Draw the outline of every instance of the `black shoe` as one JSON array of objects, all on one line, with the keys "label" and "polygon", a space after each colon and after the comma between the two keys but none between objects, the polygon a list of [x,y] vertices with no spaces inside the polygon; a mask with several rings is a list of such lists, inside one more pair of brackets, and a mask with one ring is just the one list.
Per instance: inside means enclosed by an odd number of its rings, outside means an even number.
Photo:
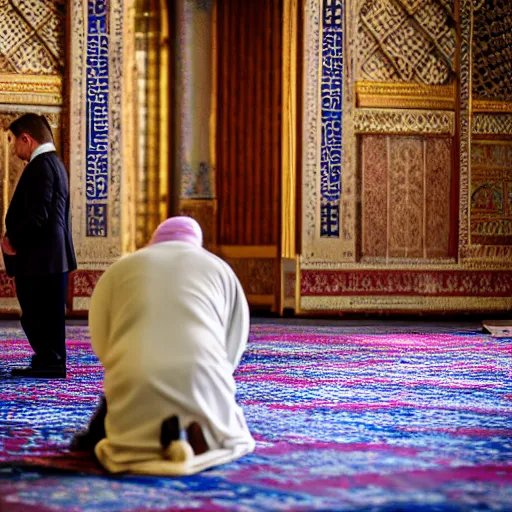
[{"label": "black shoe", "polygon": [[63,359],[58,356],[54,357],[43,358],[35,353],[31,358],[31,362],[29,366],[34,369],[45,368],[61,367],[65,367],[66,363],[65,358]]},{"label": "black shoe", "polygon": [[51,379],[66,379],[67,375],[65,366],[61,365],[51,365],[53,366],[40,367],[32,368],[34,367],[20,368],[16,368],[12,369],[11,374],[12,377],[28,378]]}]

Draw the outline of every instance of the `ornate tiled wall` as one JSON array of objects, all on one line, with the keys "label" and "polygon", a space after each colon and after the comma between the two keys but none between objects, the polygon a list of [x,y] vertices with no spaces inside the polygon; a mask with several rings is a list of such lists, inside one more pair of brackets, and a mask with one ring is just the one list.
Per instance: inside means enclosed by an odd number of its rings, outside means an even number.
[{"label": "ornate tiled wall", "polygon": [[357,14],[358,56],[357,79],[361,81],[365,80],[387,82],[393,81],[406,82],[415,82],[432,85],[438,85],[450,83],[453,77],[456,42],[455,43],[453,0],[363,0]]},{"label": "ornate tiled wall", "polygon": [[[304,62],[302,213],[302,251],[300,257],[300,311],[501,311],[512,308],[512,298],[502,290],[512,264],[508,234],[510,215],[508,148],[512,127],[507,78],[498,92],[490,77],[507,72],[511,64],[508,40],[510,15],[502,2],[487,0],[478,3],[437,0],[350,0],[341,1],[311,0],[306,2]],[[338,219],[321,215],[325,186],[333,183],[322,162],[330,149],[325,135],[333,133],[325,122],[325,105],[336,104],[329,95],[326,99],[322,79],[331,69],[330,50],[323,24],[326,8],[336,5],[344,19],[343,47],[339,109],[342,156],[337,187],[340,191],[339,233],[329,227]],[[460,62],[460,87],[456,80],[456,61]],[[500,38],[488,45],[488,33]],[[335,157],[340,141],[332,139]],[[325,225],[331,230],[326,237]]]},{"label": "ornate tiled wall", "polygon": [[[89,296],[101,271],[123,254],[135,248],[135,231],[136,175],[134,158],[138,138],[136,118],[137,93],[134,89],[135,35],[136,3],[132,0],[84,0],[85,4],[76,3],[72,16],[72,24],[77,33],[85,37],[73,37],[72,44],[73,84],[72,97],[72,118],[77,122],[78,132],[72,143],[71,176],[75,183],[73,203],[74,235],[80,267],[73,279],[73,310],[87,310]],[[179,187],[180,211],[198,218],[205,230],[205,242],[209,246],[214,242],[216,205],[213,199],[213,172],[210,160],[211,144],[209,129],[211,92],[211,31],[212,1],[184,0],[176,3],[177,42],[174,66],[176,99],[172,107],[177,121],[175,126],[176,170],[177,181],[171,185],[172,193]],[[162,198],[157,195],[155,200],[160,208]],[[169,141],[161,140],[166,152]],[[146,186],[154,186],[148,175]],[[168,176],[159,174],[158,179],[167,180]]]},{"label": "ornate tiled wall", "polygon": [[[290,266],[282,283],[286,305],[298,304],[303,311],[441,310],[504,310],[512,308],[508,283],[512,257],[510,226],[512,222],[511,170],[512,110],[510,38],[512,23],[508,1],[492,0],[454,2],[450,0],[305,0],[303,35],[302,128],[301,225],[298,274]],[[134,120],[133,60],[134,0],[101,0],[45,1],[5,0],[0,7],[0,81],[0,119],[4,127],[14,117],[28,110],[48,114],[70,172],[73,228],[80,268],[72,278],[71,309],[86,310],[93,286],[105,268],[135,245],[135,181],[133,151],[137,136]],[[216,95],[215,60],[207,43],[216,14],[211,1],[185,0],[181,1],[177,76],[180,102],[176,106],[181,123],[176,133],[176,161],[182,210],[200,218],[206,228],[206,241],[216,245],[215,137]],[[263,301],[275,296],[277,245],[252,247],[254,253],[241,255],[238,246],[225,246],[223,254],[247,278],[244,286]],[[21,166],[6,153],[6,135],[2,132],[0,200],[4,212]],[[17,308],[12,282],[0,274],[2,309]],[[69,71],[69,91],[63,91],[63,70]],[[69,52],[63,41],[69,26]],[[456,61],[461,64],[459,78],[455,80]],[[275,173],[280,166],[278,157],[271,164]],[[280,112],[271,109],[278,126]],[[62,118],[63,105],[70,117]]]},{"label": "ornate tiled wall", "polygon": [[343,63],[343,32],[344,10],[342,0],[327,0],[323,5],[321,16],[322,24],[322,59],[320,83],[320,113],[322,126],[320,144],[320,237],[339,237],[340,231],[340,209],[342,161],[342,133]]},{"label": "ornate tiled wall", "polygon": [[72,202],[74,239],[79,261],[85,263],[107,264],[121,254],[121,169],[122,165],[121,146],[122,137],[121,126],[122,99],[120,86],[122,69],[123,8],[121,0],[88,0],[73,4],[72,17],[72,30],[76,36],[71,39],[72,51],[71,65],[73,85],[71,93],[71,125],[76,131],[71,143],[70,177],[72,185]]},{"label": "ornate tiled wall", "polygon": [[[125,203],[133,204],[134,199],[133,160],[130,155],[133,151],[134,139],[132,110],[133,96],[131,68],[128,60],[133,57],[133,25],[134,9],[132,0],[74,0],[70,14],[71,33],[70,46],[71,89],[70,98],[70,152],[69,165],[71,189],[73,234],[79,267],[73,278],[73,291],[78,283],[87,280],[99,270],[104,270],[127,250],[133,248],[134,232],[133,208]],[[81,293],[72,297],[71,307],[74,312],[88,309],[88,298]]]},{"label": "ornate tiled wall", "polygon": [[109,176],[109,152],[110,148],[109,133],[109,106],[110,86],[109,67],[110,26],[108,22],[108,1],[89,0],[88,5],[85,76],[86,77],[85,112],[85,122],[86,126],[85,143],[86,152],[85,159],[85,233],[86,237],[107,237],[109,229],[108,201],[110,189]]},{"label": "ornate tiled wall", "polygon": [[353,261],[355,257],[355,242],[355,146],[353,117],[353,88],[346,85],[348,70],[353,61],[344,57],[343,49],[353,44],[353,28],[344,24],[347,6],[342,0],[307,0],[305,5],[304,32],[303,132],[302,207],[302,257],[304,261]]},{"label": "ornate tiled wall", "polygon": [[0,3],[0,32],[2,36],[0,40],[0,72],[22,75],[39,75],[60,76],[63,70],[65,47],[65,28],[66,0],[60,0],[51,1],[45,0],[36,2],[25,0],[6,0]]},{"label": "ornate tiled wall", "polygon": [[[360,259],[362,246],[362,213],[367,205],[359,206],[363,184],[362,180],[361,155],[370,160],[373,156],[366,151],[373,146],[364,143],[366,134],[397,134],[392,140],[394,149],[408,144],[409,138],[400,143],[399,136],[424,134],[454,136],[454,100],[453,73],[455,49],[455,32],[452,27],[454,16],[451,3],[432,0],[409,2],[400,0],[380,1],[311,0],[306,2],[304,28],[304,62],[302,214],[302,239],[301,262],[307,267],[356,263]],[[417,139],[418,146],[412,152],[404,149],[406,158],[420,153],[427,170],[416,177],[438,183],[434,163],[422,156],[430,141]],[[444,181],[451,181],[451,147],[449,143],[443,147]],[[449,198],[445,197],[443,212],[449,208]],[[446,256],[447,250],[444,246],[436,251]],[[368,105],[381,108],[353,108]],[[366,234],[375,228],[367,225]]]},{"label": "ornate tiled wall", "polygon": [[465,223],[464,252],[466,260],[475,264],[481,262],[509,264],[512,260],[511,227],[512,197],[510,193],[512,174],[510,158],[512,143],[512,57],[511,51],[512,15],[512,4],[495,0],[484,0],[473,4],[473,31],[468,33],[466,40],[473,53],[465,55],[462,64],[472,65],[471,72],[464,75],[466,87],[471,91],[473,112],[470,127],[470,177],[464,183],[468,199],[467,203],[469,226]]}]

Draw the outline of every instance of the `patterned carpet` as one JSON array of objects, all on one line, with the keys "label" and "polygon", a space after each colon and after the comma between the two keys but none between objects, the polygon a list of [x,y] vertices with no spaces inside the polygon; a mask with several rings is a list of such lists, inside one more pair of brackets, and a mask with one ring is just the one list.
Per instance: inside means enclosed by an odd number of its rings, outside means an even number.
[{"label": "patterned carpet", "polygon": [[65,449],[75,431],[85,426],[99,395],[102,371],[90,349],[86,327],[69,327],[70,374],[67,381],[21,381],[8,378],[8,367],[24,363],[30,352],[19,330],[12,328],[0,330],[0,512],[89,512],[203,510],[260,511],[264,510],[411,511],[512,511],[512,339],[496,339],[473,330],[428,329],[360,327],[290,325],[268,323],[253,325],[250,345],[237,374],[240,399],[257,442],[257,452],[238,461],[188,478],[108,477],[88,459],[72,457]]}]

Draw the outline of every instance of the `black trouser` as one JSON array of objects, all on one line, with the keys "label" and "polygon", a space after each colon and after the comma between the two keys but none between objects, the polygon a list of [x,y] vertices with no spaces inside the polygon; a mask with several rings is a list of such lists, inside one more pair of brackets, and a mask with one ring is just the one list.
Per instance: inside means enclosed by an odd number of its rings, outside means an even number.
[{"label": "black trouser", "polygon": [[100,403],[93,415],[86,430],[78,434],[74,437],[71,446],[72,450],[92,452],[94,455],[94,449],[97,443],[99,443],[102,439],[106,437],[105,426],[105,420],[107,412],[107,403],[104,395],[102,395]]},{"label": "black trouser", "polygon": [[51,274],[43,276],[16,276],[15,281],[18,300],[22,311],[21,324],[35,355],[32,360],[32,366],[44,366],[58,363],[65,364],[66,360],[65,331],[65,307],[67,291],[67,282],[68,272],[56,274]]}]

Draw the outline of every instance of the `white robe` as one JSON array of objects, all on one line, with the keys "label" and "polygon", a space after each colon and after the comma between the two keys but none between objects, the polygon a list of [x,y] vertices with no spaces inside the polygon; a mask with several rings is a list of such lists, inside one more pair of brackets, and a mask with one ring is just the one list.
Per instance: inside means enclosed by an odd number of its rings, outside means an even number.
[{"label": "white robe", "polygon": [[[246,346],[249,332],[249,310],[243,290],[232,269],[223,261],[207,251],[187,243],[174,241],[154,244],[121,259],[110,267],[98,282],[91,300],[89,319],[92,347],[105,369],[104,392],[107,400],[106,437],[96,445],[95,453],[103,466],[111,472],[128,472],[163,475],[192,474],[212,466],[232,461],[254,450],[255,443],[249,431],[242,411],[235,401],[235,383],[233,375]],[[201,425],[209,450],[183,463],[173,462],[163,458],[160,437],[162,421],[177,414],[184,429],[194,420]]]}]

